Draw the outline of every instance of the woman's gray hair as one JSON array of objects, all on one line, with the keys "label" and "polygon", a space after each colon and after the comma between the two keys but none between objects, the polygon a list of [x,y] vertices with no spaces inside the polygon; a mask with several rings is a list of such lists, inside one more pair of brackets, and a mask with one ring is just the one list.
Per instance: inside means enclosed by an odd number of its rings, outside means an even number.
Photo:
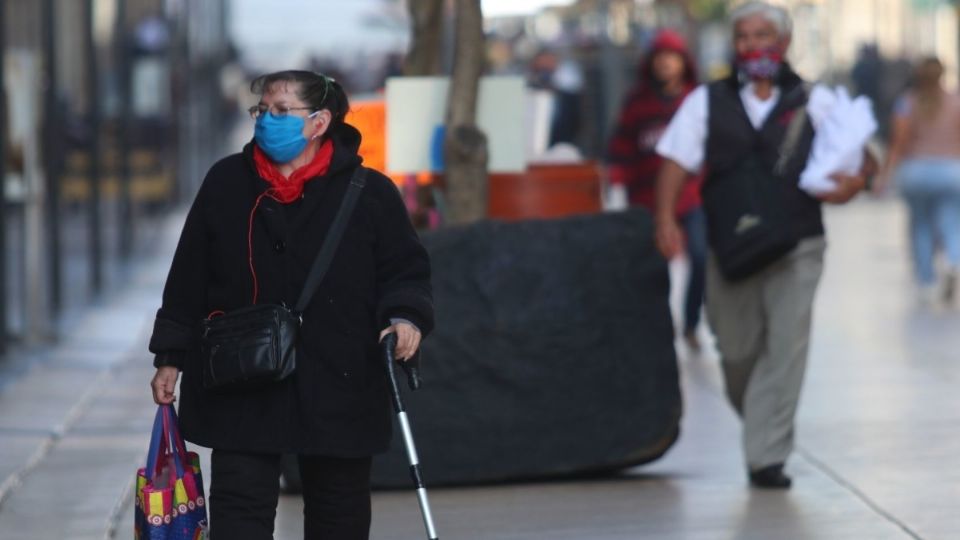
[{"label": "woman's gray hair", "polygon": [[785,8],[760,1],[749,1],[735,7],[729,14],[729,19],[731,26],[735,26],[740,21],[748,17],[759,15],[774,24],[780,37],[789,37],[792,32],[792,22],[789,14]]}]

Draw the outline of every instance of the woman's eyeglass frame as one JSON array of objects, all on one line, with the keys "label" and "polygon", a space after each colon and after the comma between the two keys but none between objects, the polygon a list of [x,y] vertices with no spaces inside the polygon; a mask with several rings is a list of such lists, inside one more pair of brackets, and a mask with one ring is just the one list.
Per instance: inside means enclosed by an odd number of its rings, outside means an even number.
[{"label": "woman's eyeglass frame", "polygon": [[273,109],[274,116],[281,117],[287,116],[292,111],[298,110],[319,111],[314,107],[285,107],[269,106],[260,104],[249,107],[247,110],[251,118],[255,120],[261,115]]}]

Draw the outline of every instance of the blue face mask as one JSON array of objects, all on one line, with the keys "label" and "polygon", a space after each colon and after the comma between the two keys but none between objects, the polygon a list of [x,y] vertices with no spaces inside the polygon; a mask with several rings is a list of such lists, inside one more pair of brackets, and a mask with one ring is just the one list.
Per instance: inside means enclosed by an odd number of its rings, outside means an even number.
[{"label": "blue face mask", "polygon": [[[277,116],[268,111],[257,118],[254,133],[254,137],[258,146],[276,163],[288,163],[301,154],[309,142],[303,135],[305,121],[302,117],[292,114]],[[318,113],[314,113],[307,117],[312,117]]]}]

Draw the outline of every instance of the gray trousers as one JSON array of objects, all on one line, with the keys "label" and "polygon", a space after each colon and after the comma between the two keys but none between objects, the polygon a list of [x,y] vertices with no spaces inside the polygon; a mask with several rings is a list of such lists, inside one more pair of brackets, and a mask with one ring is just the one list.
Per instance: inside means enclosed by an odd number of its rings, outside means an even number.
[{"label": "gray trousers", "polygon": [[814,295],[823,270],[823,259],[826,243],[823,237],[804,239],[794,251],[761,272],[742,281],[731,283],[723,278],[713,257],[708,261],[706,302],[708,318],[716,339],[721,358],[728,398],[743,420],[743,444],[747,466],[752,470],[786,461],[793,447],[794,421],[807,359]]}]

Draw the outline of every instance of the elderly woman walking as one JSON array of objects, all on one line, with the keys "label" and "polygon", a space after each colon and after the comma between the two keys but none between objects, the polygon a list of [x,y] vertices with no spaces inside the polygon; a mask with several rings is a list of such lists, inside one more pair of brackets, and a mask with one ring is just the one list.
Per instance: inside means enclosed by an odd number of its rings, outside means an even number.
[{"label": "elderly woman walking", "polygon": [[181,430],[186,440],[212,449],[211,536],[219,540],[272,539],[278,497],[281,453],[298,454],[303,484],[305,538],[367,539],[371,518],[369,481],[372,456],[388,448],[392,420],[385,375],[380,367],[378,341],[388,332],[398,333],[397,357],[410,360],[433,325],[429,259],[409,220],[402,199],[392,182],[378,171],[367,171],[365,182],[326,273],[302,314],[294,372],[280,379],[230,390],[212,389],[203,367],[208,352],[201,347],[200,323],[219,314],[262,304],[294,306],[361,162],[359,155],[360,133],[344,121],[349,100],[338,83],[324,75],[302,71],[283,71],[259,77],[250,87],[260,101],[249,110],[255,122],[253,140],[241,151],[212,165],[187,217],[167,280],[150,345],[157,371],[152,382],[154,400],[161,404],[172,403],[178,374],[183,373],[179,399]]}]

